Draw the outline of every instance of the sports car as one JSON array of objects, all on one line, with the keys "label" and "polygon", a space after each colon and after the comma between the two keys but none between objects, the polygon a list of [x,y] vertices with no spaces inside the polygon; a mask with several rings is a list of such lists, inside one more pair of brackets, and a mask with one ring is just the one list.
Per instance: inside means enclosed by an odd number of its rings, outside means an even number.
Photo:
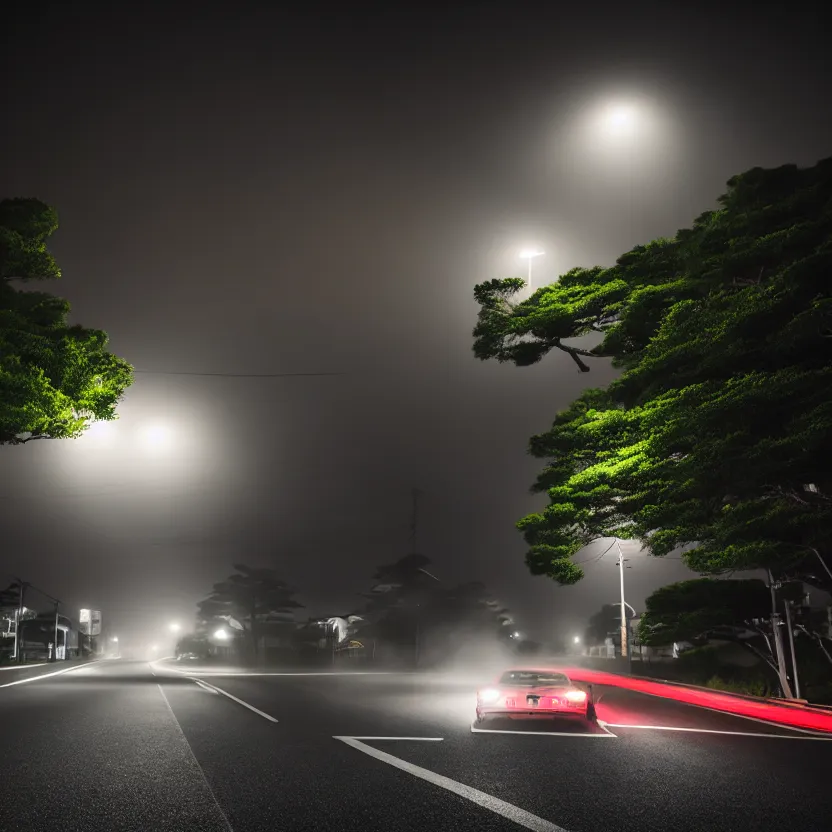
[{"label": "sports car", "polygon": [[505,671],[493,685],[479,690],[477,694],[476,719],[479,724],[487,717],[518,718],[568,716],[576,716],[586,719],[591,719],[591,702],[587,692],[575,686],[567,676],[561,672],[538,669],[516,669]]}]

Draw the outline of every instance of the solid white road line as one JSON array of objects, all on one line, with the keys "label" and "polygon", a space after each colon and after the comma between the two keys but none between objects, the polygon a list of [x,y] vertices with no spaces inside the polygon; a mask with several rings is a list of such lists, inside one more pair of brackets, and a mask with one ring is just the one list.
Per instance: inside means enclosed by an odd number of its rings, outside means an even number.
[{"label": "solid white road line", "polygon": [[621,729],[623,728],[649,730],[670,731],[735,736],[774,738],[796,740],[809,740],[832,741],[832,736],[808,735],[792,735],[784,734],[743,732],[669,726],[622,724],[607,723],[611,727]]},{"label": "solid white road line", "polygon": [[617,736],[611,732],[607,731],[603,733],[556,732],[507,730],[476,728],[472,722],[471,729],[471,733],[483,733],[536,736],[559,737],[601,738],[614,738]]},{"label": "solid white road line", "polygon": [[197,679],[195,681],[197,685],[201,688],[205,690],[213,695],[218,695],[217,690]]},{"label": "solid white road line", "polygon": [[43,674],[2,684],[0,684],[0,688],[3,688],[32,682],[51,677],[70,672],[83,669],[102,660],[95,660],[84,664]]},{"label": "solid white road line", "polygon": [[480,806],[506,818],[521,826],[536,832],[567,832],[563,828],[493,796],[426,769],[420,767],[367,745],[353,737],[338,736],[334,738],[343,742],[351,747],[416,777],[443,788]]},{"label": "solid white road line", "polygon": [[[349,738],[362,741],[393,741],[397,740],[416,741],[426,741],[433,742],[444,741],[444,738],[424,737],[384,736],[353,736]],[[341,737],[337,737],[336,738],[341,739]]]},{"label": "solid white road line", "polygon": [[[214,686],[207,682],[203,682],[202,685],[216,692],[221,694],[243,706],[267,720],[274,723],[278,723],[277,719],[222,689]],[[193,681],[198,683],[201,681],[193,677],[188,677]]]},{"label": "solid white road line", "polygon": [[234,677],[251,676],[282,677],[337,676],[367,676],[390,675],[407,675],[384,671],[356,671],[308,672],[285,672],[231,671],[208,670],[202,671],[198,669],[183,670],[165,666],[163,669],[189,676],[197,674],[201,677],[210,676],[229,676]]},{"label": "solid white road line", "polygon": [[193,761],[197,769],[202,777],[206,787],[212,798],[216,808],[224,820],[229,832],[233,832],[233,828],[229,820],[209,782],[204,770],[197,759],[193,750],[177,718],[161,684],[157,684],[161,695],[169,711],[180,736],[184,742]]},{"label": "solid white road line", "polygon": [[41,666],[45,666],[47,663],[43,663],[25,664],[13,665],[5,667],[0,667],[0,671],[9,670],[14,670],[27,669]]}]

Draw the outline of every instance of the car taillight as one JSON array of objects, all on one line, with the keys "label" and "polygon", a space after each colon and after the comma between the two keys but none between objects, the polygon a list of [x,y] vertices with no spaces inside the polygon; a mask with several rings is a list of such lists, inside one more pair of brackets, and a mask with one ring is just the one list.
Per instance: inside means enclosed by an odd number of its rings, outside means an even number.
[{"label": "car taillight", "polygon": [[586,692],[579,690],[571,690],[566,692],[566,698],[570,704],[576,705],[581,704],[586,701],[587,697]]}]

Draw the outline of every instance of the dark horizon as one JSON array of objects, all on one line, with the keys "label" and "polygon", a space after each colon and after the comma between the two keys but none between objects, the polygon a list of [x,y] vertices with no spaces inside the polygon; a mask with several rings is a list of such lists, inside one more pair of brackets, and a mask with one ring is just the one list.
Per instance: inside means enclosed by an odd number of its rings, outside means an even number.
[{"label": "dark horizon", "polygon": [[[788,16],[763,18],[751,3],[720,8],[718,27],[699,10],[648,4],[603,13],[493,2],[432,11],[422,7],[275,12],[247,3],[229,9],[147,6],[134,10],[42,4],[35,11],[17,11],[7,30],[6,67],[3,196],[34,196],[56,207],[62,223],[50,246],[64,272],[60,282],[36,286],[70,299],[75,321],[108,331],[112,350],[139,371],[114,423],[77,440],[3,448],[0,518],[4,541],[3,571],[21,576],[63,600],[71,616],[82,606],[102,609],[106,627],[140,635],[169,620],[189,621],[197,601],[238,562],[275,567],[300,592],[301,616],[347,612],[369,586],[376,567],[410,552],[410,489],[422,490],[416,550],[430,557],[442,581],[482,580],[535,638],[582,631],[587,617],[618,596],[614,557],[593,562],[579,586],[562,588],[528,573],[514,522],[543,502],[528,493],[539,464],[525,455],[526,442],[586,387],[607,385],[615,374],[603,359],[582,375],[564,353],[525,369],[476,361],[472,353],[473,285],[488,278],[525,274],[519,249],[534,244],[548,253],[534,264],[534,284],[548,282],[575,265],[607,265],[631,246],[674,233],[715,204],[729,177],[755,166],[809,165],[832,153],[832,114],[823,105],[830,75],[821,19],[808,4],[790,4]],[[601,144],[589,126],[599,107],[630,100],[648,115],[627,151]],[[690,574],[679,560],[634,557],[627,597],[637,608],[649,591]],[[254,377],[282,373],[341,373],[314,377]]]}]

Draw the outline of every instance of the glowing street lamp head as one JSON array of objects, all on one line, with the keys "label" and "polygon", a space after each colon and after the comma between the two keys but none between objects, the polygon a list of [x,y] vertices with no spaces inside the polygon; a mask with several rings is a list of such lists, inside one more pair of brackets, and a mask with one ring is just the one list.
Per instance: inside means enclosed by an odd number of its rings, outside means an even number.
[{"label": "glowing street lamp head", "polygon": [[169,627],[170,631],[174,633],[178,632],[182,629],[181,628],[180,624],[174,622],[169,625]]},{"label": "glowing street lamp head", "polygon": [[545,254],[545,252],[541,250],[537,249],[525,249],[520,252],[520,258],[530,260]]},{"label": "glowing street lamp head", "polygon": [[144,446],[151,450],[163,450],[168,448],[172,443],[172,438],[170,430],[165,425],[152,425],[145,428],[142,433],[142,438]]},{"label": "glowing street lamp head", "polygon": [[219,628],[213,634],[216,639],[223,641],[228,640],[229,636],[228,631],[224,628]]},{"label": "glowing street lamp head", "polygon": [[573,641],[575,644],[579,644],[581,640],[580,637],[580,636],[575,635]]}]

